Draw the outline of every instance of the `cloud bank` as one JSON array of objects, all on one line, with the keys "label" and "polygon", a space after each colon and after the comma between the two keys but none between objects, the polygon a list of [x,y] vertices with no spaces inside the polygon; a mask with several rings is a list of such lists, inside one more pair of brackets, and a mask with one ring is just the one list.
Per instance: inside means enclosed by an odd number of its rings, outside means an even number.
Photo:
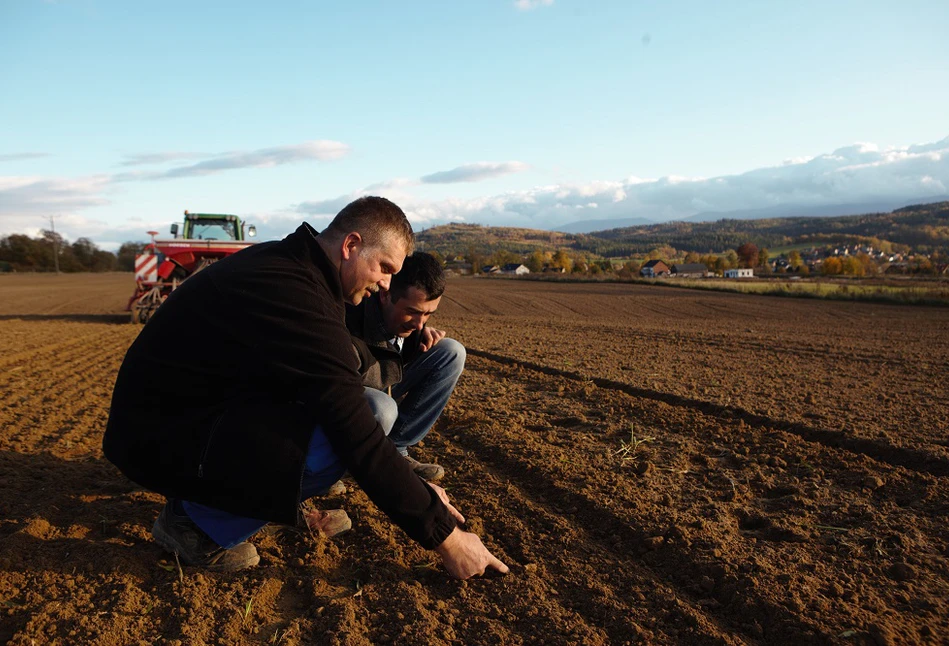
[{"label": "cloud bank", "polygon": [[[417,229],[452,221],[549,229],[577,221],[643,218],[657,222],[688,218],[696,214],[783,208],[809,209],[852,204],[906,204],[945,198],[949,193],[949,137],[939,141],[909,146],[881,148],[867,142],[850,145],[813,157],[793,160],[739,174],[706,178],[677,177],[645,178],[632,175],[622,179],[577,183],[559,183],[470,198],[429,199],[423,193],[432,186],[483,179],[524,170],[528,165],[521,162],[483,162],[468,164],[415,179],[399,178],[378,182],[331,198],[322,197],[291,205],[275,204],[268,213],[249,214],[259,223],[260,239],[284,236],[305,218],[321,229],[343,206],[363,194],[383,195],[401,206]],[[109,203],[119,175],[99,175],[76,178],[0,176],[0,234],[29,231],[43,224],[40,216],[57,215],[75,224],[75,230],[63,229],[68,238],[88,236],[95,240],[140,239],[143,224],[106,223],[84,218],[82,210]],[[308,142],[302,145],[262,149],[246,153],[231,153],[167,171],[164,178],[199,176],[232,168],[273,166],[304,159],[327,159],[347,152],[348,146]]]},{"label": "cloud bank", "polygon": [[[417,227],[453,221],[547,229],[582,220],[645,218],[657,222],[687,218],[702,213],[794,207],[805,208],[875,202],[887,203],[910,202],[949,195],[949,137],[938,142],[883,150],[872,144],[854,144],[811,158],[788,161],[776,166],[752,170],[742,174],[707,178],[676,177],[646,178],[631,176],[621,180],[607,180],[578,184],[562,183],[470,199],[425,200],[406,190],[407,183],[383,182],[333,199],[305,202],[294,207],[297,212],[309,216],[330,216],[359,195],[378,194],[391,198],[403,208]],[[476,176],[481,164],[472,164],[427,176],[429,182],[462,181],[467,176]]]}]

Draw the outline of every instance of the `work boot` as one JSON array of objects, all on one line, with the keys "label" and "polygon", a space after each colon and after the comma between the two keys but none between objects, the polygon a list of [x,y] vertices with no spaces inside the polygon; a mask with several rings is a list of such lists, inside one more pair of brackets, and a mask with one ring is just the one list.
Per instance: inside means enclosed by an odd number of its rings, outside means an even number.
[{"label": "work boot", "polygon": [[327,488],[316,493],[317,496],[339,496],[345,494],[348,490],[345,484],[342,480],[338,480]]},{"label": "work boot", "polygon": [[338,509],[332,510],[319,510],[315,509],[307,512],[304,517],[305,522],[311,531],[318,532],[328,538],[332,538],[351,529],[352,523],[345,510]]},{"label": "work boot", "polygon": [[245,541],[229,549],[219,546],[192,521],[178,501],[169,499],[153,526],[152,534],[157,543],[169,551],[175,553],[183,564],[201,567],[213,571],[234,571],[257,565],[260,559],[256,549],[251,543]]},{"label": "work boot", "polygon": [[428,463],[422,463],[414,459],[408,455],[404,455],[405,459],[409,462],[414,472],[420,477],[430,482],[435,482],[444,477],[445,473],[444,468],[438,464]]}]

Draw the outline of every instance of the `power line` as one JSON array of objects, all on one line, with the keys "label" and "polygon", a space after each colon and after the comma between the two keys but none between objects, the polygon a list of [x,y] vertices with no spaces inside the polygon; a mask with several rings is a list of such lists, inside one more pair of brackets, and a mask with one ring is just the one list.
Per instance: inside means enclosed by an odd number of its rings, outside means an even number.
[{"label": "power line", "polygon": [[54,264],[56,273],[60,275],[59,258],[59,246],[58,242],[59,240],[55,230],[55,216],[51,215],[50,214],[49,219],[52,235]]}]

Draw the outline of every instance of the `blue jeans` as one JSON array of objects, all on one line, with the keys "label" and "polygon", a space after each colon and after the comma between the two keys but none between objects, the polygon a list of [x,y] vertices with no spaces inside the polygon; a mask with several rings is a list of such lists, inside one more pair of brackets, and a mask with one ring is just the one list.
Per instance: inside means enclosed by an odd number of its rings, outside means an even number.
[{"label": "blue jeans", "polygon": [[[183,501],[184,510],[195,524],[220,546],[228,549],[241,543],[268,524],[265,520],[241,516],[193,502]],[[317,426],[314,430],[309,446],[305,462],[301,495],[302,500],[320,495],[340,478],[347,469],[334,453],[328,440],[321,427]],[[392,411],[382,417],[376,412],[379,398],[392,399],[380,391],[366,389],[366,395],[377,419],[385,432],[389,433],[396,416]]]},{"label": "blue jeans", "polygon": [[398,415],[388,435],[402,455],[407,455],[407,448],[418,444],[428,433],[444,409],[463,371],[466,355],[465,347],[455,339],[444,338],[428,351],[418,355],[403,371],[403,380],[392,387],[393,400],[401,400],[397,405]]}]

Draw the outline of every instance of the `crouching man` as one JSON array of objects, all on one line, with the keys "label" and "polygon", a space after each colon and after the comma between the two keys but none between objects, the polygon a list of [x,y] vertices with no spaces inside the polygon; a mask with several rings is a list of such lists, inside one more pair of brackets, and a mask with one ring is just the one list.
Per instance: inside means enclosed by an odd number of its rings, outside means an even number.
[{"label": "crouching man", "polygon": [[441,479],[445,472],[441,465],[418,462],[408,454],[408,449],[417,444],[426,436],[444,409],[463,371],[466,355],[464,346],[441,331],[426,324],[436,311],[445,288],[446,278],[440,263],[430,254],[419,252],[406,257],[401,270],[392,277],[390,289],[377,292],[357,305],[347,305],[346,323],[353,336],[365,342],[373,357],[363,369],[367,397],[376,417],[385,428],[392,428],[388,436],[419,476],[431,482]]},{"label": "crouching man", "polygon": [[345,324],[345,303],[357,304],[389,284],[414,246],[412,229],[400,208],[382,197],[365,197],[351,203],[319,234],[305,223],[284,240],[254,245],[214,264],[185,281],[156,312],[129,349],[117,376],[103,447],[106,457],[135,482],[168,498],[152,530],[156,541],[187,564],[218,570],[236,570],[258,564],[260,555],[248,539],[269,522],[296,524],[301,501],[326,489],[348,470],[372,501],[415,541],[438,552],[451,576],[464,579],[492,568],[504,572],[509,569],[486,549],[477,535],[459,529],[465,518],[451,505],[444,490],[419,478],[373,416],[358,369],[360,362]]}]

